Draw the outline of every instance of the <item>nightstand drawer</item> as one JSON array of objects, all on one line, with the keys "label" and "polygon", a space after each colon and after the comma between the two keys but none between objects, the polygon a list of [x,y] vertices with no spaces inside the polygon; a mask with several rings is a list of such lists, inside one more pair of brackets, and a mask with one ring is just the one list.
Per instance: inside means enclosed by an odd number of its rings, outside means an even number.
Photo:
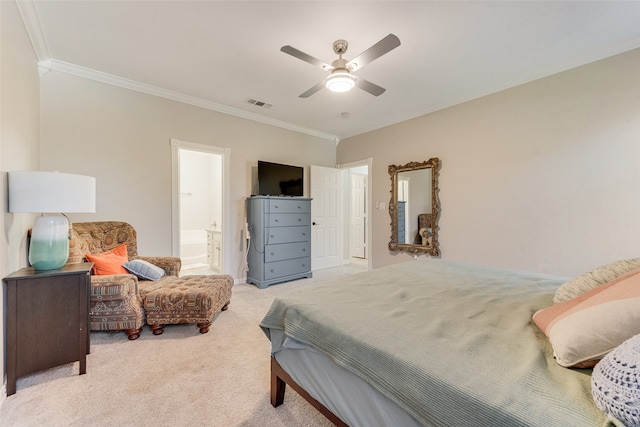
[{"label": "nightstand drawer", "polygon": [[310,246],[309,242],[301,242],[297,243],[291,243],[272,245],[267,245],[265,248],[265,262],[271,262],[304,257],[308,257],[310,254]]}]

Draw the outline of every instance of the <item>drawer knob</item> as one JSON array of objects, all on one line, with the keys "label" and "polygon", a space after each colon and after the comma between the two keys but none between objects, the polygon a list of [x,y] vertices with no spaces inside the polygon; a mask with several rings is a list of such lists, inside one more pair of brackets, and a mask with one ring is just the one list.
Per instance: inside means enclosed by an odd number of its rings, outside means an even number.
[{"label": "drawer knob", "polygon": [[301,222],[302,221],[301,218],[296,219],[299,221],[297,222]]}]

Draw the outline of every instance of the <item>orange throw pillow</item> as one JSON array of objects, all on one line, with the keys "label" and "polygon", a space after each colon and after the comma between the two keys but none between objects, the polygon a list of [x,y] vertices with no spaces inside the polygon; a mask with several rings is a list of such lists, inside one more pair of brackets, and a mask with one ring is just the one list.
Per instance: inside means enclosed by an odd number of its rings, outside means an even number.
[{"label": "orange throw pillow", "polygon": [[98,254],[85,254],[85,258],[89,261],[94,263],[93,269],[94,275],[130,274],[122,265],[128,261],[127,245],[126,243],[108,251]]}]

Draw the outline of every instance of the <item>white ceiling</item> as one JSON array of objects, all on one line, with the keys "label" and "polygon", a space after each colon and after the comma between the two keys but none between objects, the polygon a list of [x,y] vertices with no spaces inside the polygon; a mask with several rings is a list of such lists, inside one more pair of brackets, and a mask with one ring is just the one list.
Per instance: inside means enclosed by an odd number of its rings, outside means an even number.
[{"label": "white ceiling", "polygon": [[[97,78],[125,82],[136,89],[162,94],[218,110],[330,138],[341,139],[401,121],[625,51],[640,47],[640,1],[353,1],[172,1],[18,0],[40,60],[52,59],[53,68]],[[290,45],[327,63],[337,58],[331,47],[334,40],[343,38],[350,42],[346,58],[352,59],[391,32],[399,37],[402,45],[364,67],[356,74],[388,90],[377,98],[357,88],[341,95],[324,89],[305,100],[297,96],[328,76],[325,71],[279,51],[283,45]],[[249,98],[273,105],[267,109],[246,103]]]}]

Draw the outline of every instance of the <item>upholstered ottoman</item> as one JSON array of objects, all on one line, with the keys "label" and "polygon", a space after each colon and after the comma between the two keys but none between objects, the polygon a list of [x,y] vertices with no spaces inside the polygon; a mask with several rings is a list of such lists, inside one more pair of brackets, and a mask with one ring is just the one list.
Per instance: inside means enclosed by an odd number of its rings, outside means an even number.
[{"label": "upholstered ottoman", "polygon": [[201,333],[208,333],[212,318],[220,311],[226,310],[231,299],[233,283],[233,278],[228,275],[186,275],[171,281],[158,284],[151,282],[145,283],[140,290],[146,315],[146,320],[155,335],[162,335],[164,326],[168,324],[196,323]]}]

